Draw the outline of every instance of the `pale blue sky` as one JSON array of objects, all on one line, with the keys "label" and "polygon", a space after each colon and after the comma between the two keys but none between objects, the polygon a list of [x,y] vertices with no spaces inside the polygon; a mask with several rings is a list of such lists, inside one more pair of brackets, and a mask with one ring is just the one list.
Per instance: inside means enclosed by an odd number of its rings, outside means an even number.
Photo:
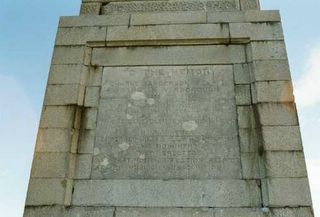
[{"label": "pale blue sky", "polygon": [[[38,122],[40,114],[54,42],[59,16],[78,15],[80,0],[34,0],[30,1],[22,0],[1,0],[0,5],[0,126],[0,149],[0,213],[6,213],[6,217],[21,217],[23,209]],[[292,75],[296,88],[296,93],[305,150],[316,213],[320,216],[320,150],[319,146],[320,136],[320,36],[319,20],[320,0],[261,0],[263,9],[280,9],[282,16]]]}]

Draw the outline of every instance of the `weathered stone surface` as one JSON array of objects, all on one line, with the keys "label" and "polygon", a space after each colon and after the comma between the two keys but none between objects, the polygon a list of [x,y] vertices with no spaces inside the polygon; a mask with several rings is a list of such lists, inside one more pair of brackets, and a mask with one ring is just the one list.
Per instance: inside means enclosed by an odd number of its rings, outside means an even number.
[{"label": "weathered stone surface", "polygon": [[50,71],[49,75],[48,84],[79,84],[81,77],[81,72],[82,66],[80,65],[52,65]]},{"label": "weathered stone surface", "polygon": [[88,73],[87,85],[90,86],[101,86],[102,81],[103,67],[99,67],[95,66],[96,67],[86,67],[86,69]]},{"label": "weathered stone surface", "polygon": [[92,161],[92,155],[90,154],[79,154],[81,155],[77,155],[77,162],[76,166],[75,179],[89,179],[91,175]]},{"label": "weathered stone surface", "polygon": [[100,13],[100,11],[102,4],[101,2],[94,2],[92,3],[83,3],[81,4],[80,15],[99,15]]},{"label": "weathered stone surface", "polygon": [[160,40],[158,41],[167,40],[178,40],[174,43],[178,43],[179,40],[193,40],[196,38],[197,40],[206,39],[227,39],[229,36],[229,30],[228,25],[220,24],[187,24],[181,25],[163,25],[141,26],[134,26],[130,28],[126,26],[116,26],[108,28],[107,39],[107,43],[113,42],[128,41],[143,41],[143,43],[148,43],[145,41],[154,40]]},{"label": "weathered stone surface", "polygon": [[73,124],[74,124],[75,106],[45,106],[43,110],[41,119],[40,123],[40,127],[43,128],[72,128]]},{"label": "weathered stone surface", "polygon": [[308,180],[307,178],[274,178],[268,180],[269,198],[269,203],[270,207],[285,207],[289,206],[290,207],[311,206],[312,204]]},{"label": "weathered stone surface", "polygon": [[179,11],[197,11],[201,10],[216,11],[222,11],[239,10],[239,5],[237,1],[233,0],[216,0],[214,1],[146,1],[124,2],[112,2],[102,7],[102,14],[106,14],[129,13],[152,12],[158,12]]},{"label": "weathered stone surface", "polygon": [[73,205],[95,205],[118,206],[154,207],[237,207],[260,206],[260,195],[259,188],[256,181],[230,180],[172,180],[168,181],[154,180],[106,180],[94,181],[76,181],[74,190]]},{"label": "weathered stone surface", "polygon": [[79,90],[79,85],[75,84],[70,84],[72,85],[48,85],[47,87],[46,94],[44,102],[45,105],[73,105],[77,104],[78,100]]},{"label": "weathered stone surface", "polygon": [[252,106],[237,106],[238,122],[239,128],[253,128],[256,126],[256,122]]},{"label": "weathered stone surface", "polygon": [[296,151],[302,150],[302,144],[299,126],[275,126],[271,127],[263,127],[262,129],[263,139],[264,149],[270,151],[283,151],[298,150]]},{"label": "weathered stone surface", "polygon": [[256,81],[276,81],[283,80],[288,81],[286,80],[291,80],[290,72],[288,62],[287,60],[265,60],[261,61],[253,61],[252,65],[253,69],[252,78]]},{"label": "weathered stone surface", "polygon": [[31,177],[36,178],[65,178],[67,173],[68,165],[68,153],[35,153],[32,166]]},{"label": "weathered stone surface", "polygon": [[54,53],[52,59],[52,64],[54,65],[59,64],[57,65],[66,64],[83,64],[85,53],[85,48],[82,46],[72,46],[68,47],[64,46],[56,46],[54,50]]},{"label": "weathered stone surface", "polygon": [[311,207],[302,207],[300,208],[286,208],[272,209],[273,217],[314,217],[313,212]]},{"label": "weathered stone surface", "polygon": [[292,82],[290,81],[268,81],[266,82],[255,82],[256,97],[255,102],[292,102],[294,101],[293,90]]},{"label": "weathered stone surface", "polygon": [[100,87],[94,87],[90,86],[86,88],[85,97],[84,106],[87,107],[97,107],[99,102],[100,92]]},{"label": "weathered stone surface", "polygon": [[251,60],[285,60],[287,59],[287,55],[285,45],[283,41],[255,41],[251,42],[247,49],[248,59]]},{"label": "weathered stone surface", "polygon": [[289,125],[298,125],[298,120],[297,115],[296,108],[294,103],[264,103],[262,104],[258,104],[258,111],[260,119],[260,121],[263,126],[271,126],[280,125],[284,126]]},{"label": "weathered stone surface", "polygon": [[261,174],[259,174],[263,171],[261,167],[260,169],[260,162],[259,164],[260,158],[261,157],[257,154],[259,153],[241,153],[241,161],[242,169],[243,179],[257,179],[261,178]]},{"label": "weathered stone surface", "polygon": [[118,217],[164,217],[162,216],[171,217],[213,217],[214,215],[214,209],[210,208],[205,208],[207,209],[201,208],[117,208],[115,215]]},{"label": "weathered stone surface", "polygon": [[166,24],[177,24],[206,23],[206,12],[204,11],[189,11],[187,12],[174,12],[152,13],[135,13],[131,15],[131,24],[134,25],[145,25]]},{"label": "weathered stone surface", "polygon": [[266,162],[267,176],[272,177],[276,177],[280,178],[285,177],[307,177],[307,173],[306,168],[304,154],[301,152],[266,152]]},{"label": "weathered stone surface", "polygon": [[259,139],[259,132],[257,128],[251,129],[253,128],[240,128],[239,131],[240,142],[241,152],[247,153],[252,152],[257,152],[259,147],[260,142]]},{"label": "weathered stone surface", "polygon": [[26,206],[52,205],[57,204],[63,205],[64,199],[65,187],[66,181],[62,179],[30,179],[28,192],[26,202]]},{"label": "weathered stone surface", "polygon": [[96,129],[97,117],[97,109],[95,108],[86,108],[83,115],[81,127],[84,129],[86,129],[91,130]]},{"label": "weathered stone surface", "polygon": [[150,47],[142,47],[134,49],[125,47],[113,48],[99,48],[93,49],[92,64],[95,65],[111,66],[132,65],[182,65],[205,64],[226,64],[241,63],[245,62],[245,51],[243,45],[231,45],[227,46],[223,45],[217,45],[215,46],[172,46]]},{"label": "weathered stone surface", "polygon": [[267,215],[267,213],[263,212],[262,208],[228,208],[224,209],[216,208],[218,209],[214,209],[214,217],[266,217]]},{"label": "weathered stone surface", "polygon": [[89,42],[102,42],[106,40],[106,27],[69,27],[67,28],[59,28],[58,31],[55,44],[58,45],[84,45],[88,43]]},{"label": "weathered stone surface", "polygon": [[128,25],[129,23],[129,14],[120,14],[116,15],[100,15],[80,16],[74,16],[62,17],[60,18],[59,27],[73,27],[94,26],[102,26],[123,25]]},{"label": "weathered stone surface", "polygon": [[27,207],[26,209],[23,217],[113,217],[114,208],[108,207],[79,207],[65,208],[61,206],[46,206],[42,207]]},{"label": "weathered stone surface", "polygon": [[235,39],[233,40],[238,40],[235,38],[250,38],[250,40],[257,41],[279,40],[283,40],[284,38],[282,28],[280,23],[269,22],[269,23],[265,22],[267,23],[231,23],[229,24],[230,28],[230,36]]},{"label": "weathered stone surface", "polygon": [[99,121],[95,148],[100,149],[100,154],[94,157],[94,170],[93,177],[98,178],[124,178],[128,177],[135,178],[191,178],[195,179],[204,178],[222,178],[227,177],[240,178],[240,159],[237,137],[234,91],[233,72],[231,66],[182,66],[168,67],[115,67],[105,68],[103,80],[99,110]]},{"label": "weathered stone surface", "polygon": [[210,23],[238,23],[263,22],[280,22],[281,20],[280,16],[279,11],[267,11],[251,10],[247,10],[245,11],[239,11],[227,12],[223,11],[207,12],[207,22]]},{"label": "weathered stone surface", "polygon": [[251,103],[251,96],[250,85],[237,85],[235,86],[236,100],[236,104],[239,105],[250,105]]},{"label": "weathered stone surface", "polygon": [[80,133],[79,145],[78,152],[84,154],[89,153],[93,153],[93,149],[95,140],[95,130],[82,130]]},{"label": "weathered stone surface", "polygon": [[67,152],[69,151],[71,142],[72,130],[62,129],[43,129],[39,128],[36,146],[36,152]]},{"label": "weathered stone surface", "polygon": [[235,84],[249,84],[250,82],[250,73],[248,64],[235,64],[234,67],[234,72]]},{"label": "weathered stone surface", "polygon": [[256,10],[260,9],[259,0],[240,0],[240,3],[241,7],[240,5],[241,10]]}]

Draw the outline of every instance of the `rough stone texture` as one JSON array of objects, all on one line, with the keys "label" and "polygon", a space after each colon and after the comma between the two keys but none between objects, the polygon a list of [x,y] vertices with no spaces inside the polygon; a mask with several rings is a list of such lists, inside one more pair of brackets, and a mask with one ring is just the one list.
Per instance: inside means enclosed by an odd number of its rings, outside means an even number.
[{"label": "rough stone texture", "polygon": [[79,85],[73,84],[71,85],[48,85],[47,87],[46,94],[44,102],[45,105],[73,105],[77,104],[78,100],[79,89]]},{"label": "rough stone texture", "polygon": [[250,85],[237,85],[235,86],[236,98],[236,104],[239,105],[250,105],[251,103],[251,98]]},{"label": "rough stone texture", "polygon": [[75,179],[89,179],[91,175],[92,157],[92,155],[86,154],[82,154],[77,156],[77,162],[75,175]]},{"label": "rough stone texture", "polygon": [[286,177],[307,177],[307,173],[306,168],[304,154],[301,152],[266,152],[266,162],[267,176],[270,177],[279,177],[277,178]]},{"label": "rough stone texture", "polygon": [[92,87],[90,86],[86,88],[85,97],[84,106],[87,107],[97,107],[99,102],[100,88],[98,87]]},{"label": "rough stone texture", "polygon": [[234,74],[235,84],[249,84],[250,82],[250,73],[248,64],[235,64],[234,67]]},{"label": "rough stone texture", "polygon": [[253,70],[252,77],[255,81],[274,81],[283,80],[288,81],[286,80],[291,80],[289,67],[288,62],[287,60],[265,60],[261,61],[253,61],[252,66]]},{"label": "rough stone texture", "polygon": [[72,130],[62,129],[43,129],[39,128],[36,146],[36,152],[68,152],[70,148],[72,132]]},{"label": "rough stone texture", "polygon": [[311,207],[302,207],[300,208],[290,208],[276,209],[272,209],[272,216],[277,217],[314,217],[313,212]]},{"label": "rough stone texture", "polygon": [[34,156],[31,174],[31,177],[36,178],[65,178],[66,176],[67,171],[68,167],[68,154],[66,153],[36,153]]},{"label": "rough stone texture", "polygon": [[297,151],[302,150],[302,143],[301,139],[299,126],[274,126],[272,127],[263,127],[262,129],[263,139],[264,149],[270,151],[283,151],[290,150],[294,151],[295,150]]},{"label": "rough stone texture", "polygon": [[84,111],[83,117],[81,125],[83,129],[85,129],[92,130],[96,128],[97,116],[97,109],[95,108],[86,108]]},{"label": "rough stone texture", "polygon": [[101,8],[102,4],[102,3],[97,2],[99,3],[83,3],[81,4],[80,15],[99,15],[100,13]]},{"label": "rough stone texture", "polygon": [[193,1],[146,1],[138,2],[140,1],[130,2],[112,2],[102,7],[102,14],[130,13],[149,12],[158,12],[179,11],[197,11],[201,10],[216,11],[222,11],[239,10],[239,6],[237,1],[233,0],[227,0],[205,1]]},{"label": "rough stone texture", "polygon": [[271,126],[280,125],[284,126],[289,125],[298,125],[298,121],[296,109],[295,104],[291,103],[264,103],[258,105],[258,109],[260,118],[260,121],[263,126]]},{"label": "rough stone texture", "polygon": [[26,206],[48,205],[52,205],[59,204],[63,206],[66,181],[62,179],[30,179],[28,192],[26,202]]},{"label": "rough stone texture", "polygon": [[106,37],[106,27],[70,27],[66,28],[59,28],[56,38],[56,40],[55,44],[58,45],[84,45],[88,42],[101,42],[105,41]]},{"label": "rough stone texture", "polygon": [[262,171],[260,167],[259,163],[260,155],[259,157],[258,153],[242,153],[241,156],[241,163],[242,167],[243,179],[257,179],[261,178],[261,175]]},{"label": "rough stone texture", "polygon": [[254,41],[250,43],[250,45],[247,50],[248,55],[248,59],[253,61],[258,60],[285,60],[287,59],[287,55],[285,45],[283,41]]},{"label": "rough stone texture", "polygon": [[255,85],[256,95],[256,99],[253,100],[256,102],[292,102],[294,101],[293,90],[292,82],[290,81],[269,81],[265,82],[256,82]]},{"label": "rough stone texture", "polygon": [[237,107],[238,115],[238,122],[239,128],[251,128],[256,126],[256,121],[254,115],[253,109],[252,106],[239,106]]},{"label": "rough stone texture", "polygon": [[50,71],[49,75],[48,84],[79,84],[81,78],[81,74],[82,66],[80,65],[52,65]]},{"label": "rough stone texture", "polygon": [[157,207],[239,207],[260,206],[260,192],[256,181],[230,180],[172,180],[168,181],[154,180],[102,180],[100,181],[77,181],[75,184],[73,200],[73,205],[94,205],[117,206]]},{"label": "rough stone texture", "polygon": [[307,178],[272,178],[267,181],[268,185],[269,203],[270,207],[288,207],[311,206],[312,204],[308,180]]},{"label": "rough stone texture", "polygon": [[46,206],[42,207],[37,207],[39,208],[31,207],[27,207],[26,209],[23,217],[113,217],[114,209],[115,208],[95,207],[79,207],[65,208],[61,206]]},{"label": "rough stone texture", "polygon": [[45,106],[43,110],[41,119],[40,123],[40,127],[45,128],[68,128],[68,129],[72,128],[73,124],[74,124],[75,110],[75,106]]},{"label": "rough stone texture", "polygon": [[118,15],[111,15],[113,16],[108,15],[100,16],[96,15],[84,16],[76,16],[62,17],[60,18],[59,27],[75,27],[96,26],[102,26],[123,25],[129,25],[129,14],[120,14]]},{"label": "rough stone texture", "polygon": [[146,25],[165,24],[184,24],[189,23],[187,24],[196,23],[206,23],[206,12],[202,11],[191,11],[187,12],[178,12],[150,13],[136,13],[131,15],[131,24],[134,25]]},{"label": "rough stone texture", "polygon": [[[126,47],[114,48],[99,48],[93,49],[92,64],[95,65],[111,66],[128,65],[181,65],[186,64],[190,65],[197,64],[221,64],[240,63],[245,62],[245,53],[244,46],[240,45],[231,45],[229,46],[221,45],[215,46],[189,46],[147,47],[142,47],[139,49],[131,49]],[[108,56],[108,59],[103,57]]]},{"label": "rough stone texture", "polygon": [[52,63],[53,65],[60,64],[83,64],[85,52],[85,50],[83,46],[73,46],[69,47],[61,46],[56,46],[54,50],[54,53],[52,59]]},{"label": "rough stone texture", "polygon": [[79,145],[78,152],[83,154],[88,153],[93,153],[94,142],[95,138],[95,130],[82,130],[80,134]]},{"label": "rough stone texture", "polygon": [[247,153],[250,152],[257,152],[259,147],[259,136],[258,129],[246,128],[240,128],[239,131],[240,142],[241,152]]}]

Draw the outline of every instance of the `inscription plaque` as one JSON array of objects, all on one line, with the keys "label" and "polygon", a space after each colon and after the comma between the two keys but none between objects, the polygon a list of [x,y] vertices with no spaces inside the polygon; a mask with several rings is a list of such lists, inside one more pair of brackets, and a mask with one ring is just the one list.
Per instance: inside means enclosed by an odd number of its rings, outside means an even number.
[{"label": "inscription plaque", "polygon": [[108,67],[104,68],[101,94],[100,98],[93,165],[93,178],[98,179],[183,179],[240,178],[240,155],[237,134],[236,111],[233,74],[233,69],[231,65],[223,65],[219,66],[177,66],[145,67]]}]

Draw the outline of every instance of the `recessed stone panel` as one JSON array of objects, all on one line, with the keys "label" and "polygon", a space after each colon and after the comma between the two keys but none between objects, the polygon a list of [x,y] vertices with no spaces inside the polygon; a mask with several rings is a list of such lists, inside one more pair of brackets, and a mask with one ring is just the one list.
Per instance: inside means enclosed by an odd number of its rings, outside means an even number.
[{"label": "recessed stone panel", "polygon": [[197,179],[220,178],[241,178],[239,148],[237,134],[233,70],[232,66],[164,66],[162,67],[107,67],[104,71],[98,117],[93,174],[93,178],[120,179],[128,178],[137,179],[143,178],[158,179],[165,179],[188,178]]}]

